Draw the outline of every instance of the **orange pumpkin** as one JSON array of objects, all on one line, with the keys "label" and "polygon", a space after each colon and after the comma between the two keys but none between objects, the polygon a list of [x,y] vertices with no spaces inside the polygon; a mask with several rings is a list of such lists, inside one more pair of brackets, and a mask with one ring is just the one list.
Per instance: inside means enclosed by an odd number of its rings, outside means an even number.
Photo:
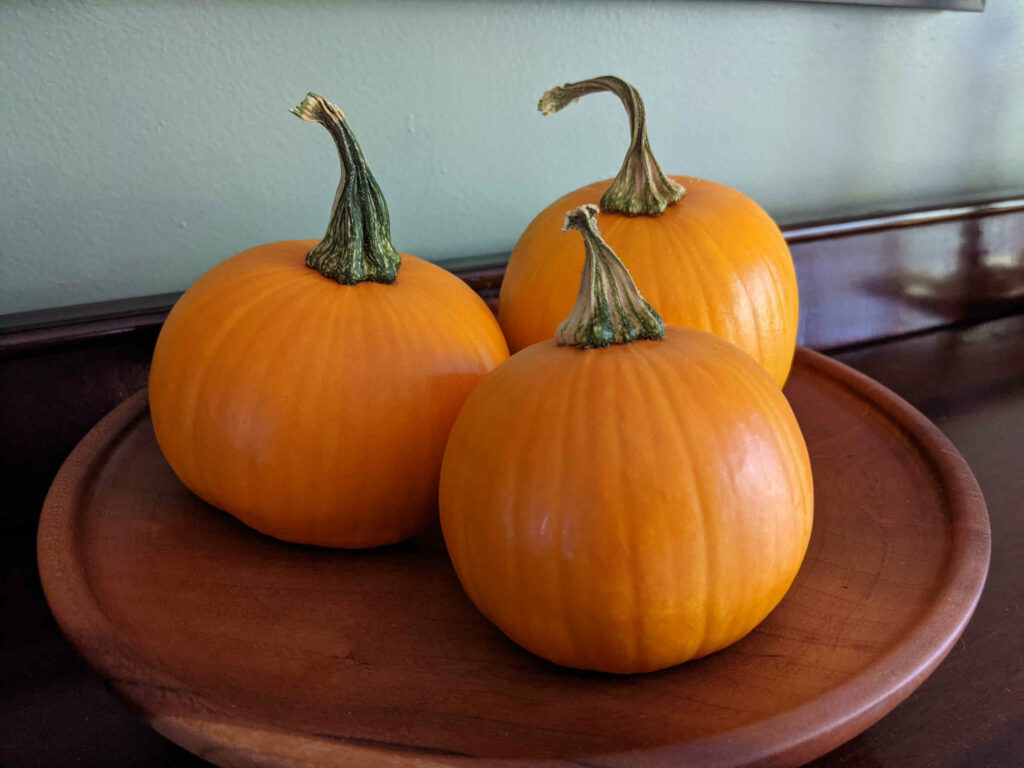
[{"label": "orange pumpkin", "polygon": [[668,328],[640,296],[627,271],[601,239],[593,220],[597,207],[585,205],[569,214],[566,226],[582,231],[587,244],[583,280],[576,305],[553,339],[530,346],[488,374],[468,398],[452,430],[442,465],[440,508],[444,537],[459,580],[476,606],[510,638],[535,654],[565,666],[618,673],[647,672],[710,653],[744,637],[782,599],[800,567],[811,532],[813,495],[808,454],[793,413],[772,378],[739,348],[701,330]]},{"label": "orange pumpkin", "polygon": [[736,190],[712,181],[685,176],[666,177],[649,150],[643,103],[634,88],[616,77],[604,77],[558,87],[546,93],[539,106],[545,114],[553,113],[585,94],[610,89],[623,100],[629,114],[633,140],[617,179],[594,183],[569,193],[546,208],[531,222],[512,251],[500,293],[498,317],[512,352],[553,337],[556,326],[572,307],[584,256],[556,235],[566,209],[601,200],[603,235],[628,268],[640,290],[660,310],[667,324],[706,330],[733,343],[754,357],[781,386],[788,376],[796,344],[798,309],[797,283],[790,252],[777,226],[759,205]]},{"label": "orange pumpkin", "polygon": [[344,171],[326,237],[320,241],[291,241],[258,246],[223,262],[202,276],[177,302],[160,333],[152,364],[149,395],[156,438],[167,460],[183,483],[200,497],[260,531],[288,541],[338,547],[371,547],[410,538],[435,519],[439,472],[446,438],[462,402],[480,378],[508,356],[498,324],[482,300],[463,282],[442,268],[408,255],[398,255],[391,243],[386,205],[341,111],[313,93],[294,112],[304,119],[324,123],[338,144]]}]

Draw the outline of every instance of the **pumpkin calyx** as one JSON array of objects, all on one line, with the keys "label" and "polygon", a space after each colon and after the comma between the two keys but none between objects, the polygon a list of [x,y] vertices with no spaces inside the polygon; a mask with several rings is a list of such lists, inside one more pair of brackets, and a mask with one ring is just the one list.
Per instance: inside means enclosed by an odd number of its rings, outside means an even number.
[{"label": "pumpkin calyx", "polygon": [[566,84],[547,91],[539,101],[538,108],[545,115],[553,114],[587,94],[611,90],[623,103],[630,119],[631,143],[619,172],[600,200],[601,211],[616,212],[629,216],[643,215],[652,216],[660,215],[668,205],[679,202],[686,190],[662,171],[651,150],[647,134],[644,104],[638,92],[633,86],[614,76],[605,76]]},{"label": "pumpkin calyx", "polygon": [[329,131],[337,146],[342,166],[341,177],[325,237],[306,255],[306,265],[340,284],[353,285],[363,282],[395,283],[401,260],[391,241],[389,213],[385,199],[351,130],[341,109],[314,93],[309,93],[302,103],[290,111],[305,121],[321,123]]},{"label": "pumpkin calyx", "polygon": [[642,296],[624,264],[603,239],[596,225],[598,206],[587,204],[567,212],[562,231],[577,230],[582,234],[586,253],[579,292],[576,303],[567,319],[557,327],[555,338],[558,345],[579,347],[583,349],[607,346],[611,344],[627,344],[641,339],[658,340],[665,336],[665,324],[659,315]]}]

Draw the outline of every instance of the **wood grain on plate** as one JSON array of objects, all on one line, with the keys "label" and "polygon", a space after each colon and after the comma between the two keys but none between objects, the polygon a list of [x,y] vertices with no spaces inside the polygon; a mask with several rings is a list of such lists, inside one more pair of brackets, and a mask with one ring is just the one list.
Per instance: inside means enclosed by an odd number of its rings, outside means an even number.
[{"label": "wood grain on plate", "polygon": [[436,528],[411,543],[372,551],[346,552],[283,544],[256,533],[195,498],[175,479],[154,441],[144,393],[133,396],[102,421],[78,446],[55,480],[41,518],[38,542],[41,577],[52,611],[75,646],[163,735],[223,766],[424,765],[526,762],[598,766],[707,764],[799,763],[824,753],[869,726],[903,700],[940,662],[965,627],[979,596],[988,566],[989,531],[984,502],[966,463],[939,431],[914,409],[878,384],[820,355],[800,349],[787,391],[808,443],[815,480],[815,524],[807,559],[786,599],[751,635],[722,652],[660,673],[628,677],[578,673],[546,663],[515,646],[475,611],[457,583]]}]

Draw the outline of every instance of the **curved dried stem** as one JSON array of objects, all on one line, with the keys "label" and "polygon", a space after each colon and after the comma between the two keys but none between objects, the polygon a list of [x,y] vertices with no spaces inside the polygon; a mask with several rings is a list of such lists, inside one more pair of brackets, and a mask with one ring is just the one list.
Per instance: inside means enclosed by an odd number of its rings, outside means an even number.
[{"label": "curved dried stem", "polygon": [[604,76],[563,85],[550,90],[543,95],[537,107],[545,115],[552,114],[590,93],[609,91],[618,96],[626,109],[630,120],[631,142],[619,173],[600,200],[601,210],[618,212],[630,216],[641,215],[656,216],[662,213],[668,205],[679,202],[686,190],[662,171],[651,150],[647,134],[645,112],[643,101],[633,86],[614,76]]},{"label": "curved dried stem", "polygon": [[327,277],[345,285],[353,285],[363,282],[395,283],[401,258],[391,242],[389,213],[385,199],[340,108],[311,92],[292,113],[304,120],[324,124],[338,147],[342,168],[341,177],[327,230],[323,239],[307,254],[306,264]]},{"label": "curved dried stem", "polygon": [[560,324],[556,332],[556,342],[561,345],[589,348],[628,343],[643,339],[656,340],[665,337],[665,325],[661,318],[640,293],[624,264],[603,239],[596,226],[597,206],[588,204],[567,212],[562,231],[577,230],[583,237],[586,254],[577,301],[568,318]]}]

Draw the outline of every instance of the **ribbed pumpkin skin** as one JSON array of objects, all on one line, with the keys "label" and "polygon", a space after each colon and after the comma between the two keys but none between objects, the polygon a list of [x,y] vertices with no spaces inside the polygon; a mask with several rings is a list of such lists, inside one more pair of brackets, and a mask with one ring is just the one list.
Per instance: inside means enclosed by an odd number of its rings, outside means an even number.
[{"label": "ribbed pumpkin skin", "polygon": [[[737,345],[756,359],[781,386],[788,376],[796,344],[798,309],[797,281],[790,252],[776,224],[755,202],[732,188],[710,181],[692,177],[672,176],[687,189],[683,198],[656,217],[602,213],[600,227],[605,240],[623,261],[644,297],[659,311],[666,324],[708,331]],[[575,239],[559,234],[566,211],[585,203],[596,203],[611,182],[607,180],[578,189],[550,205],[531,222],[513,249],[501,289],[498,318],[512,351],[552,338],[559,323],[567,317],[577,296],[583,253]]]},{"label": "ribbed pumpkin skin", "polygon": [[337,547],[368,547],[396,542],[414,535],[435,519],[439,470],[447,435],[462,403],[480,378],[508,356],[499,327],[483,301],[457,277],[430,263],[405,255],[396,284],[339,285],[303,265],[305,254],[316,241],[290,241],[259,246],[227,260],[200,278],[175,305],[158,338],[151,371],[149,395],[156,438],[167,460],[183,483],[200,497],[260,531],[288,541]]},{"label": "ribbed pumpkin skin", "polygon": [[510,638],[532,652],[561,665],[615,673],[650,672],[716,651],[744,636],[766,616],[788,590],[804,556],[811,530],[813,495],[808,454],[793,413],[775,383],[746,354],[704,332],[669,327],[665,339],[584,351],[546,341],[523,350],[486,377],[468,398],[450,435],[442,469],[440,507],[445,542],[461,583],[476,606]]}]

